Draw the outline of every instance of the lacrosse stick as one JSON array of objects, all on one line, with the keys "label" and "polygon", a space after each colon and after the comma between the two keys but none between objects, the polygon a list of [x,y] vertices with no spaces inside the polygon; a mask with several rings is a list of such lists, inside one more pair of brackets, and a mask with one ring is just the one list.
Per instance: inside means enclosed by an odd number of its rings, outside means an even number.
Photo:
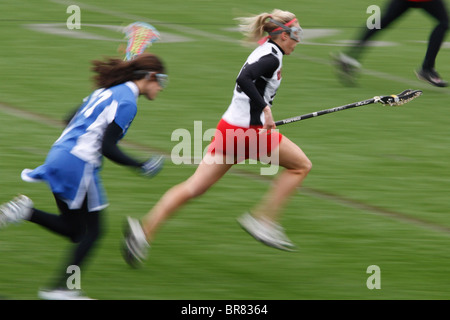
[{"label": "lacrosse stick", "polygon": [[404,104],[422,95],[422,91],[418,90],[414,90],[408,89],[396,95],[382,96],[375,96],[374,98],[353,103],[341,106],[323,110],[311,113],[277,121],[275,123],[276,126],[282,125],[307,119],[319,116],[326,114],[348,109],[357,107],[364,106],[376,103],[380,103],[384,105],[393,106],[399,106]]},{"label": "lacrosse stick", "polygon": [[154,42],[160,39],[160,35],[158,31],[151,25],[147,23],[141,22],[135,22],[125,27],[123,31],[127,40],[127,44],[125,60],[131,60],[137,56],[143,53],[147,47],[148,47]]}]

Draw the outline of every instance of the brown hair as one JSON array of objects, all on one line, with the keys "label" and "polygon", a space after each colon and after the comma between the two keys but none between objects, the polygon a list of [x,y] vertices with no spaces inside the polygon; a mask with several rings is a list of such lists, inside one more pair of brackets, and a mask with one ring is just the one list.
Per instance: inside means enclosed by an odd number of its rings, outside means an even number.
[{"label": "brown hair", "polygon": [[91,70],[97,74],[92,77],[97,88],[108,88],[128,81],[137,80],[144,78],[146,74],[142,72],[135,72],[138,71],[148,71],[160,73],[166,73],[164,65],[160,58],[153,54],[143,53],[132,60],[126,61],[116,58],[107,58],[106,61],[96,60],[92,61],[92,66]]},{"label": "brown hair", "polygon": [[263,37],[265,32],[269,33],[270,32],[279,27],[279,26],[269,20],[270,18],[279,22],[285,24],[295,18],[295,14],[288,11],[278,10],[280,9],[275,9],[270,13],[263,13],[250,17],[246,17],[234,18],[240,22],[239,26],[239,30],[243,33],[247,40],[252,42],[257,41],[262,37]]}]

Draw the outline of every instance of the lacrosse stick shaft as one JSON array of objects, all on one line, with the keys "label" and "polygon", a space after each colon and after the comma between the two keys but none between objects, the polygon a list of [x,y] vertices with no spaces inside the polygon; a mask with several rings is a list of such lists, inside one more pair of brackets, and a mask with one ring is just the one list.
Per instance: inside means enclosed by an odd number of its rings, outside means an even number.
[{"label": "lacrosse stick shaft", "polygon": [[345,105],[328,109],[323,110],[306,114],[282,120],[276,121],[275,124],[277,126],[290,123],[308,119],[311,118],[327,114],[352,108],[363,106],[375,103],[377,102],[376,98],[372,98],[372,99],[365,100]]},{"label": "lacrosse stick shaft", "polygon": [[395,106],[402,105],[422,95],[423,92],[420,90],[414,90],[408,89],[403,91],[397,95],[383,96],[377,96],[373,98],[341,106],[323,110],[303,115],[282,120],[275,122],[276,126],[299,121],[319,116],[326,114],[348,109],[357,107],[364,106],[376,103],[380,103],[384,105]]}]

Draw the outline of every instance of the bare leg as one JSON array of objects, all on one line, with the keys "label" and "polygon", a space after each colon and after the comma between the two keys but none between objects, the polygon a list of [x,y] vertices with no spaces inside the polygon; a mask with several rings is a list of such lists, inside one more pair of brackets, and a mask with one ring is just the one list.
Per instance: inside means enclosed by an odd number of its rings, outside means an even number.
[{"label": "bare leg", "polygon": [[278,151],[279,153],[279,165],[285,168],[285,169],[274,181],[271,187],[258,205],[251,210],[252,215],[256,218],[265,218],[271,221],[277,221],[285,204],[289,197],[303,181],[311,169],[312,165],[310,161],[301,149],[289,139],[284,136],[280,143]]},{"label": "bare leg", "polygon": [[205,192],[215,183],[231,168],[232,164],[226,164],[222,156],[215,156],[208,153],[204,158],[193,175],[185,181],[169,189],[163,196],[142,220],[142,226],[147,239],[150,244],[153,240],[157,229],[178,209],[189,200],[198,196]]}]

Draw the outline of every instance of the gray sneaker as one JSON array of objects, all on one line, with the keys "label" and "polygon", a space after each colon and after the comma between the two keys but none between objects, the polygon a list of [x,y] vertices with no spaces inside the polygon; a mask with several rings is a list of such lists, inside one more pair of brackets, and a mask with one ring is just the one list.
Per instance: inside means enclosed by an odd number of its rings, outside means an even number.
[{"label": "gray sneaker", "polygon": [[417,78],[421,80],[425,81],[437,87],[446,87],[448,86],[448,82],[442,79],[438,73],[433,69],[427,69],[429,70],[424,69],[420,69],[420,70],[415,71]]},{"label": "gray sneaker", "polygon": [[332,61],[337,71],[337,74],[340,79],[345,85],[349,85],[354,86],[356,83],[356,78],[357,74],[361,71],[361,64],[355,59],[343,53],[339,53],[335,54],[331,54]]},{"label": "gray sneaker", "polygon": [[38,291],[38,297],[43,300],[95,300],[93,299],[88,297],[84,295],[84,294],[81,290],[57,289],[42,289]]},{"label": "gray sneaker", "polygon": [[131,266],[136,268],[142,264],[147,257],[150,246],[146,239],[145,235],[139,221],[131,217],[127,217],[122,251],[125,261]]},{"label": "gray sneaker", "polygon": [[290,251],[295,251],[295,245],[289,239],[285,234],[284,230],[281,226],[274,222],[268,220],[255,218],[250,213],[246,213],[237,219],[242,228],[246,231],[257,240],[267,245],[281,250]]},{"label": "gray sneaker", "polygon": [[32,211],[34,205],[31,199],[24,195],[20,195],[8,202],[1,205],[0,208],[0,228],[12,223],[18,223],[25,219],[25,220],[30,218]]}]

